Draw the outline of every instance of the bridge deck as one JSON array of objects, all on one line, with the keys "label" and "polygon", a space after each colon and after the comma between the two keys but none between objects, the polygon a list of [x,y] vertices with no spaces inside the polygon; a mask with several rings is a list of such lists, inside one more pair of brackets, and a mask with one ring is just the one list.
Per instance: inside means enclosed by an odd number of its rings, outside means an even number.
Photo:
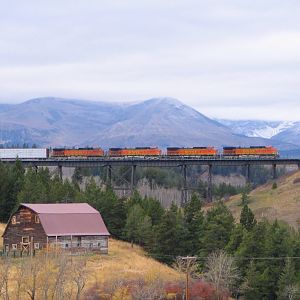
[{"label": "bridge deck", "polygon": [[[31,159],[20,159],[20,160],[24,166],[51,166],[74,167],[90,167],[113,166],[129,166],[154,167],[174,167],[184,165],[201,165],[224,166],[255,165],[296,165],[300,166],[300,159],[290,158],[227,158],[222,157],[216,158],[200,158],[192,157],[193,158],[180,157],[139,157],[121,158],[103,157],[97,158],[63,158]],[[6,163],[15,163],[16,159],[0,159],[1,162]]]}]

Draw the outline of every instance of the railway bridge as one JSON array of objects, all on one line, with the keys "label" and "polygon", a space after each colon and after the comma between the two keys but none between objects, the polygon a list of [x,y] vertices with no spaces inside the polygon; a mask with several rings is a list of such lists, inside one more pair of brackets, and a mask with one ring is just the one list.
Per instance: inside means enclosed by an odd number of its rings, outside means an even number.
[{"label": "railway bridge", "polygon": [[[136,171],[136,167],[158,167],[162,168],[177,167],[181,168],[183,177],[182,200],[183,205],[187,200],[187,191],[191,189],[187,184],[187,170],[189,166],[199,165],[202,166],[207,166],[208,172],[208,182],[207,195],[210,202],[212,199],[212,171],[215,166],[222,166],[226,167],[235,166],[242,166],[246,167],[246,175],[248,182],[250,178],[251,166],[272,166],[273,178],[275,180],[277,176],[276,170],[277,166],[296,165],[300,171],[300,159],[294,158],[260,158],[256,157],[250,158],[229,158],[221,156],[217,157],[210,157],[206,158],[200,157],[169,157],[165,156],[153,157],[105,157],[90,158],[84,158],[80,157],[76,158],[57,158],[33,159],[20,159],[24,167],[33,167],[37,169],[39,167],[57,167],[60,178],[62,178],[63,172],[63,167],[106,168],[107,172],[107,180],[106,184],[111,186],[115,189],[117,189],[117,187],[112,186],[112,175],[114,167],[124,166],[129,167],[131,174],[128,188],[132,193],[136,185],[135,175]],[[0,162],[14,164],[17,159],[1,159]]]}]

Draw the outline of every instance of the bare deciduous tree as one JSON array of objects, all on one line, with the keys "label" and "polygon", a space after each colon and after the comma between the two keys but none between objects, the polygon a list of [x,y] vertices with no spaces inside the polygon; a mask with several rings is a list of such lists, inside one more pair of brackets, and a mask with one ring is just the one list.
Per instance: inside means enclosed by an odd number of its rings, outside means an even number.
[{"label": "bare deciduous tree", "polygon": [[218,300],[220,299],[223,292],[227,290],[231,290],[231,289],[239,278],[239,273],[234,260],[231,256],[227,255],[225,251],[221,250],[222,251],[213,252],[207,259],[205,266],[205,271],[204,275],[205,279],[213,284],[216,290],[216,295]]},{"label": "bare deciduous tree", "polygon": [[22,298],[21,293],[24,291],[25,287],[25,280],[26,268],[25,259],[21,259],[16,266],[15,270],[14,277],[16,283],[15,294],[15,299],[17,300],[21,300]]},{"label": "bare deciduous tree", "polygon": [[86,284],[87,278],[88,275],[86,266],[87,262],[86,258],[84,257],[80,257],[82,258],[78,258],[72,262],[71,270],[71,274],[73,282],[75,282],[76,286],[76,300],[79,300],[81,296],[83,290]]},{"label": "bare deciduous tree", "polygon": [[9,300],[8,286],[10,270],[11,270],[11,260],[7,257],[4,258],[4,259],[0,261],[0,294],[3,298],[5,300]]},{"label": "bare deciduous tree", "polygon": [[288,285],[285,289],[285,293],[286,299],[291,300],[293,300],[298,299],[300,292],[299,286],[298,286],[295,284],[292,284]]},{"label": "bare deciduous tree", "polygon": [[59,300],[68,298],[67,295],[69,296],[72,292],[72,290],[70,286],[70,275],[69,277],[70,271],[71,261],[69,257],[65,254],[63,253],[59,253],[59,254],[52,257],[54,264],[56,272],[56,277],[54,282],[52,295],[52,299]]},{"label": "bare deciduous tree", "polygon": [[42,262],[41,262],[39,258],[33,258],[29,259],[26,259],[26,265],[24,277],[25,277],[25,283],[24,281],[26,293],[28,294],[31,300],[33,300],[37,299],[37,294],[40,287],[39,276],[43,270],[44,266]]},{"label": "bare deciduous tree", "polygon": [[159,278],[155,278],[154,280],[148,281],[144,281],[143,279],[139,279],[135,284],[135,288],[132,292],[132,299],[135,300],[159,300],[164,299],[165,294],[164,292],[164,288],[162,280]]}]

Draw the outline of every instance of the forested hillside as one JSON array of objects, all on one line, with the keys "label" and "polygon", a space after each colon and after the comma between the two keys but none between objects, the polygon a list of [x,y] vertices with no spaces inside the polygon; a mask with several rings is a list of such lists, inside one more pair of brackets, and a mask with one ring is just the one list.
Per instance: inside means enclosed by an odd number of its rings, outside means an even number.
[{"label": "forested hillside", "polygon": [[[1,210],[1,221],[6,222],[11,211],[21,202],[66,202],[70,201],[87,202],[99,210],[109,230],[113,237],[141,246],[149,256],[168,265],[173,266],[179,256],[195,256],[194,271],[213,286],[213,291],[217,296],[229,294],[236,296],[242,295],[247,299],[286,299],[292,292],[295,298],[299,293],[300,267],[300,234],[285,224],[277,221],[257,220],[248,205],[248,195],[244,192],[241,202],[241,214],[235,218],[228,207],[222,202],[218,202],[208,210],[203,209],[202,199],[194,193],[188,204],[181,209],[174,204],[167,210],[155,199],[141,196],[136,192],[129,198],[118,198],[110,188],[103,189],[91,178],[84,189],[80,189],[77,182],[61,181],[56,175],[52,176],[48,169],[29,170],[25,173],[19,162],[13,167],[0,164]],[[274,186],[273,190],[280,192],[280,187]],[[221,262],[222,268],[217,267]]]}]

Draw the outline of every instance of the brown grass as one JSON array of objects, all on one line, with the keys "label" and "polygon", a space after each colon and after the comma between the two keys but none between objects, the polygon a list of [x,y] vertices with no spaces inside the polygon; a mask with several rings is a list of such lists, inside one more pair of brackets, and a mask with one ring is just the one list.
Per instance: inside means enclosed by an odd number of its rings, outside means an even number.
[{"label": "brown grass", "polygon": [[151,258],[147,257],[146,253],[139,247],[134,245],[133,249],[130,244],[122,241],[111,239],[109,243],[109,255],[92,255],[88,262],[88,268],[95,280],[100,283],[108,280],[109,279],[121,278],[130,280],[134,280],[140,278],[148,279],[150,280],[156,277],[162,278],[167,281],[176,280],[180,279],[181,274],[166,265],[162,264]]},{"label": "brown grass", "polygon": [[[249,194],[250,198],[249,206],[255,214],[256,218],[259,220],[265,218],[271,221],[277,219],[285,222],[297,229],[300,227],[300,184],[298,183],[300,180],[300,172],[296,172],[285,176],[277,180],[277,188],[272,190],[272,183],[266,184],[254,190]],[[241,195],[236,195],[226,202],[236,219],[239,220],[240,214],[242,208],[241,203]]]},{"label": "brown grass", "polygon": [[[131,247],[131,244],[121,241],[110,239],[109,244],[109,255],[92,254],[88,257],[87,266],[89,277],[88,283],[86,289],[95,285],[95,283],[99,284],[119,278],[126,280],[138,280],[139,278],[148,279],[162,278],[163,280],[168,281],[178,280],[181,278],[182,274],[171,268],[147,256],[146,252],[142,248],[137,246]],[[5,224],[0,224],[0,236],[4,232]],[[0,238],[0,247],[2,247],[2,238]]]}]

